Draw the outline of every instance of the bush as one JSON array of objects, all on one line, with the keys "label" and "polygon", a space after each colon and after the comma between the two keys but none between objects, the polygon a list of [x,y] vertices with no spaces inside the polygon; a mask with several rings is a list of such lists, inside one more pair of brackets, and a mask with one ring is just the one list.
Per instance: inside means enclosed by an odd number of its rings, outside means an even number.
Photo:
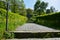
[{"label": "bush", "polygon": [[[15,30],[16,27],[19,26],[23,25],[25,22],[26,24],[27,18],[16,13],[9,12],[8,15],[8,31],[12,31]],[[0,38],[4,37],[3,36],[4,31],[5,33],[6,25],[6,13],[7,11],[1,8],[0,9]]]},{"label": "bush", "polygon": [[36,18],[36,23],[42,25],[49,27],[56,29],[60,29],[60,12],[56,12],[58,13],[53,13],[49,14],[41,15]]}]

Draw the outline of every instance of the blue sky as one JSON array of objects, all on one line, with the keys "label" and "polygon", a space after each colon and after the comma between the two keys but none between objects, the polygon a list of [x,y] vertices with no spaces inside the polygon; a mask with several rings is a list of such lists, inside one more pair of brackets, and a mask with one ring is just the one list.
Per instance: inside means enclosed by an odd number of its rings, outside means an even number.
[{"label": "blue sky", "polygon": [[[58,10],[60,11],[60,0],[41,0],[49,3],[48,7],[49,9],[52,5],[53,6]],[[24,1],[26,8],[30,8],[33,9],[34,5],[36,1],[37,0],[24,0]]]}]

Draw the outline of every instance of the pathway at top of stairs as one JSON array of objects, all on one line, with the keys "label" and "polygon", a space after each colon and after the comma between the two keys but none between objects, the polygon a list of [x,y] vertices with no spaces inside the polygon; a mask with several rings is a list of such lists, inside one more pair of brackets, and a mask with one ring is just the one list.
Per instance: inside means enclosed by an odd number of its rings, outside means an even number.
[{"label": "pathway at top of stairs", "polygon": [[18,27],[17,29],[16,27],[16,32],[20,32],[18,31],[23,32],[60,32],[60,30],[53,29],[45,26],[40,25],[33,23],[27,23],[23,25]]}]

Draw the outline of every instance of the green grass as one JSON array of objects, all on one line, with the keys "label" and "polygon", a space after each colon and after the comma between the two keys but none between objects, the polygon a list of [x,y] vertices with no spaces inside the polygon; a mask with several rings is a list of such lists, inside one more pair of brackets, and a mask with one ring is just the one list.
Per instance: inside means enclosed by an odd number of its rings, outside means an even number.
[{"label": "green grass", "polygon": [[[22,16],[17,13],[15,13],[9,12],[8,15],[8,31],[12,31],[16,29],[16,27],[23,25],[25,22],[26,24],[27,18],[23,16]],[[3,33],[5,32],[6,26],[6,10],[5,10],[1,8],[0,9],[0,39],[3,38]]]}]

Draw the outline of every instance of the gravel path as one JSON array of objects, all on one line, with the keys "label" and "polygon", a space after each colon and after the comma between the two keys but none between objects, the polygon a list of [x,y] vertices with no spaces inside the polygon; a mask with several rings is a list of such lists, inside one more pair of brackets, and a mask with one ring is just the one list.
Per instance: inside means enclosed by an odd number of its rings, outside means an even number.
[{"label": "gravel path", "polygon": [[22,32],[20,31],[25,32],[60,32],[60,30],[54,30],[56,29],[49,28],[45,26],[40,25],[32,23],[27,23],[22,26],[20,26],[15,30],[17,31],[19,31]]}]

